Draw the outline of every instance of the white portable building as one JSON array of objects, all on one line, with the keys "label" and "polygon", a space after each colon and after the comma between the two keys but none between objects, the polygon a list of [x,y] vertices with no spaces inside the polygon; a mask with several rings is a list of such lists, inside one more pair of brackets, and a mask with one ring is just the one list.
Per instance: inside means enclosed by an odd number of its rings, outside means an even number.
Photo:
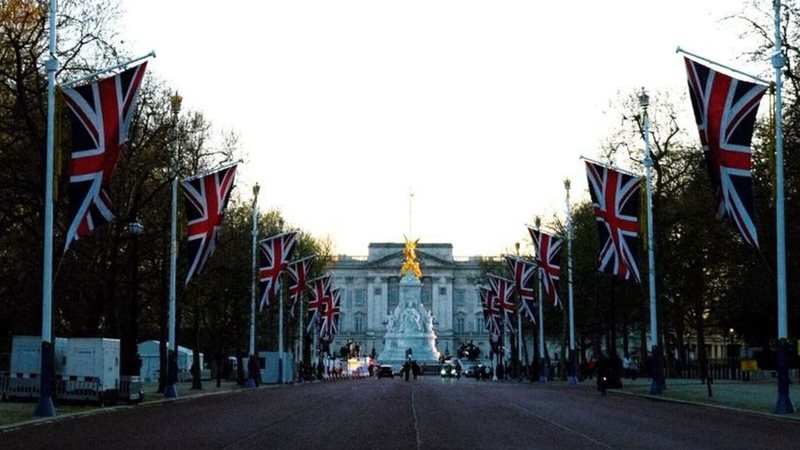
[{"label": "white portable building", "polygon": [[[157,382],[160,369],[160,356],[159,349],[160,341],[156,340],[149,340],[138,343],[138,350],[141,363],[140,376],[145,383]],[[193,350],[182,346],[178,346],[178,380],[185,380],[191,379],[190,369],[192,365],[193,357]],[[200,367],[204,368],[204,355],[200,352]]]}]

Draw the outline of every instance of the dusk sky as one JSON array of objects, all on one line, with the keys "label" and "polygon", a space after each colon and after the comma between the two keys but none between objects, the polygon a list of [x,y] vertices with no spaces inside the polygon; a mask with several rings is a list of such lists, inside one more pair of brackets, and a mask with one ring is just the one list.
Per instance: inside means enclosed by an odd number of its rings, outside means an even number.
[{"label": "dusk sky", "polygon": [[[580,155],[593,157],[620,117],[609,106],[614,100],[644,86],[651,92],[671,90],[677,99],[686,92],[685,70],[676,45],[755,74],[769,75],[770,63],[750,63],[740,54],[754,45],[739,39],[741,23],[723,18],[742,9],[744,2],[717,0],[536,2],[532,1],[244,1],[185,1],[123,0],[126,45],[131,54],[158,53],[147,69],[179,90],[186,108],[202,111],[218,129],[238,132],[247,160],[240,169],[237,190],[247,199],[256,180],[261,186],[260,209],[279,208],[290,224],[334,241],[337,254],[364,255],[370,242],[401,242],[409,230],[409,189],[414,190],[412,234],[423,242],[452,242],[455,255],[495,255],[513,250],[516,240],[529,247],[525,226],[537,215],[547,218],[565,215],[563,180],[571,177],[573,200],[589,197]],[[692,124],[689,104],[683,105],[686,123]]]}]

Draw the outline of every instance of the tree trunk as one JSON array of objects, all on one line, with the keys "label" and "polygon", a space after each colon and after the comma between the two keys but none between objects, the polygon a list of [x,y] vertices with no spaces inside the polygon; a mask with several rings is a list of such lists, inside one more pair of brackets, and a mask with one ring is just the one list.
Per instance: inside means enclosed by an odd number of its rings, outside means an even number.
[{"label": "tree trunk", "polygon": [[702,313],[702,307],[696,309],[696,314],[695,329],[697,336],[697,355],[698,369],[701,382],[707,382],[708,376],[708,363],[705,345],[704,327]]}]

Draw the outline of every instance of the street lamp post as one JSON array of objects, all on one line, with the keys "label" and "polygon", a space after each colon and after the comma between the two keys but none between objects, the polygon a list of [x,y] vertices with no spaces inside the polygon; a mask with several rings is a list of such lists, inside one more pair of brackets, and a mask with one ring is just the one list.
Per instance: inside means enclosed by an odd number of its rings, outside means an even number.
[{"label": "street lamp post", "polygon": [[178,398],[177,383],[177,364],[178,350],[176,334],[176,289],[177,267],[177,200],[179,168],[178,125],[178,116],[181,106],[182,99],[177,93],[171,97],[171,107],[174,125],[173,156],[172,164],[171,209],[170,238],[170,262],[169,285],[168,342],[169,346],[167,368],[167,386],[164,392],[165,398]]},{"label": "street lamp post", "polygon": [[573,286],[572,279],[572,222],[570,198],[570,193],[571,183],[568,177],[564,182],[566,194],[567,224],[567,243],[568,257],[567,266],[568,270],[567,274],[568,294],[569,316],[570,341],[569,344],[569,357],[570,371],[569,382],[571,386],[576,386],[578,382],[577,379],[577,359],[575,341],[574,318]]},{"label": "street lamp post", "polygon": [[778,349],[777,360],[778,394],[775,409],[775,413],[794,413],[795,409],[789,394],[789,374],[788,359],[789,353],[787,340],[788,336],[787,301],[785,235],[784,196],[783,126],[782,121],[782,71],[787,62],[782,50],[782,40],[780,26],[780,12],[781,4],[780,0],[774,0],[774,26],[775,30],[774,51],[772,58],[772,62],[775,73],[775,176],[776,242],[776,258],[778,326]]},{"label": "street lamp post", "polygon": [[[251,237],[252,239],[251,248],[251,306],[250,325],[249,358],[257,358],[255,347],[255,327],[256,305],[256,285],[257,281],[256,266],[257,242],[258,232],[258,211],[257,202],[260,186],[256,182],[253,188],[252,226]],[[251,388],[257,386],[254,377],[256,375],[248,371],[248,378],[246,386]],[[251,363],[249,367],[254,367]]]},{"label": "street lamp post", "polygon": [[[539,321],[538,325],[539,343],[538,342],[540,368],[539,379],[539,383],[547,383],[549,364],[545,355],[544,328],[543,302],[542,289],[542,283],[543,281],[541,275],[542,271],[541,266],[541,255],[537,255],[537,264],[537,268],[538,304],[538,313]],[[535,226],[537,231],[539,231],[541,223],[541,218],[537,216],[535,219]]]},{"label": "street lamp post", "polygon": [[52,399],[52,391],[54,383],[54,343],[52,333],[52,264],[53,242],[53,189],[54,157],[55,75],[58,68],[58,61],[56,57],[56,20],[57,0],[49,0],[49,58],[44,62],[48,78],[47,91],[48,104],[47,109],[47,129],[44,208],[43,259],[41,350],[40,367],[41,380],[39,397],[39,401],[34,412],[34,416],[45,417],[52,417],[56,415]]},{"label": "street lamp post", "polygon": [[650,322],[650,342],[652,366],[652,376],[650,390],[650,395],[660,395],[664,392],[661,374],[661,356],[658,344],[657,309],[656,296],[653,238],[652,195],[651,189],[652,171],[653,162],[651,156],[649,136],[649,117],[648,112],[649,96],[643,87],[639,95],[639,100],[643,115],[644,158],[643,160],[646,171],[646,181],[645,185],[646,193],[647,233],[648,267]]},{"label": "street lamp post", "polygon": [[139,218],[132,214],[130,221],[127,225],[127,231],[130,237],[130,243],[128,249],[128,292],[127,313],[122,313],[121,324],[121,342],[120,375],[129,380],[129,376],[138,376],[140,371],[137,346],[138,332],[138,264],[138,258],[139,236],[143,234],[144,227]]}]

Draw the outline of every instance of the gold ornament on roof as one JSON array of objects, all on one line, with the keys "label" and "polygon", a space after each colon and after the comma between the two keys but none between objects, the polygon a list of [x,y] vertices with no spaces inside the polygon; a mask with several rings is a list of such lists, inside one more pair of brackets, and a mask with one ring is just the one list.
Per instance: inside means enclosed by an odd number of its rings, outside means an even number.
[{"label": "gold ornament on roof", "polygon": [[417,278],[421,278],[421,271],[419,267],[419,263],[416,256],[416,248],[419,242],[419,239],[412,241],[404,235],[405,243],[405,247],[403,251],[405,259],[400,272],[401,277],[406,275],[406,273],[411,272]]}]

